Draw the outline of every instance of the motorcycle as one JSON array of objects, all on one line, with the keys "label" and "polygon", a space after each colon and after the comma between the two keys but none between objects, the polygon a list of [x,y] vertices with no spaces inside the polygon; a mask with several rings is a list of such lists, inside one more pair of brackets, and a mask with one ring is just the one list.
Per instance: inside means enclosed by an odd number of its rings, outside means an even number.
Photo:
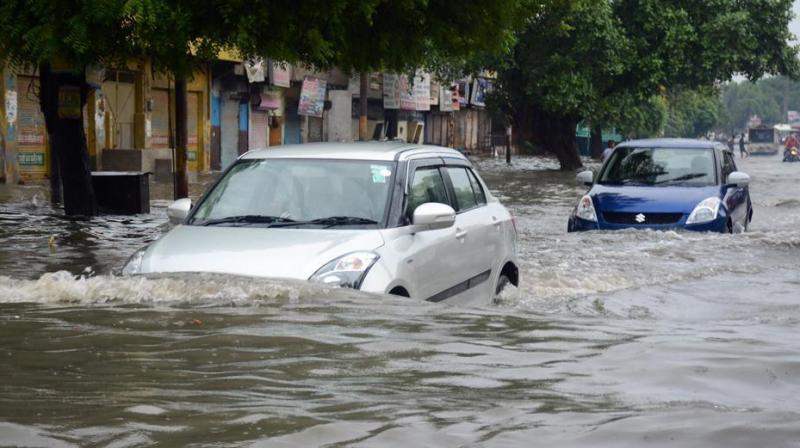
[{"label": "motorcycle", "polygon": [[784,155],[783,162],[800,162],[800,151],[797,147],[793,147],[785,149]]}]

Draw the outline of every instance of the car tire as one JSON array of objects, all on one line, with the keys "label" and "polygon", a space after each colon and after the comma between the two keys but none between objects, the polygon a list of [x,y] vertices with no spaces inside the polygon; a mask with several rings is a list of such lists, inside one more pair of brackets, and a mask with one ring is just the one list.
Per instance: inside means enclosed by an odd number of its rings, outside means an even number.
[{"label": "car tire", "polygon": [[510,279],[506,274],[501,274],[498,279],[493,297],[492,298],[492,302],[496,303],[500,302],[500,294],[511,284],[512,284]]},{"label": "car tire", "polygon": [[744,233],[748,232],[750,223],[752,218],[752,210],[748,210],[748,212],[744,220],[743,228],[742,233]]}]

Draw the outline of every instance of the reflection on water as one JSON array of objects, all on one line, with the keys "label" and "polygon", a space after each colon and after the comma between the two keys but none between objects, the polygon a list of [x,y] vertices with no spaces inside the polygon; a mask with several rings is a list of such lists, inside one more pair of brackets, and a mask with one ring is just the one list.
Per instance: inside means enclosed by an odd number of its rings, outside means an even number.
[{"label": "reflection on water", "polygon": [[210,275],[121,279],[108,274],[136,249],[164,231],[166,195],[156,195],[152,215],[69,220],[47,205],[45,192],[37,187],[0,187],[0,359],[0,445],[5,446],[385,446],[530,446],[532,439],[545,446],[793,446],[800,437],[797,397],[800,393],[800,352],[796,343],[800,318],[800,277],[796,274],[800,237],[800,201],[793,200],[794,167],[769,158],[744,160],[739,168],[753,175],[754,220],[751,233],[736,236],[636,231],[566,234],[566,218],[583,190],[574,184],[573,175],[556,171],[550,160],[518,158],[511,168],[496,160],[477,161],[484,178],[516,215],[520,234],[523,286],[504,295],[498,304],[472,309],[320,288],[313,285]]}]

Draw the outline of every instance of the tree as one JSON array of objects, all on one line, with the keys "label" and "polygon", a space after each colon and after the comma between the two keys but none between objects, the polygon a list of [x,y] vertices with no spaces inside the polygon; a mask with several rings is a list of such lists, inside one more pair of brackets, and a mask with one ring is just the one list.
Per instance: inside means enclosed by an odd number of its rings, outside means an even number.
[{"label": "tree", "polygon": [[669,94],[668,99],[668,119],[663,134],[668,137],[685,137],[696,138],[704,136],[721,124],[724,114],[719,92],[713,88],[708,89],[686,90],[678,90]]},{"label": "tree", "polygon": [[781,76],[762,79],[756,82],[743,81],[739,82],[732,82],[722,88],[722,97],[726,118],[724,125],[729,131],[740,130],[745,128],[750,117],[756,115],[761,118],[764,123],[775,124],[787,121],[786,112],[790,110],[800,110],[800,82]]},{"label": "tree", "polygon": [[700,2],[688,2],[677,0],[577,0],[557,4],[535,17],[520,36],[512,58],[501,70],[498,95],[508,100],[523,139],[537,142],[557,155],[563,169],[572,170],[581,165],[575,146],[574,135],[575,124],[583,118],[595,123],[613,122],[618,119],[616,109],[632,104],[646,104],[649,99],[665,90],[709,88],[740,73],[755,80],[767,74],[798,74],[797,48],[789,45],[792,0],[712,0]]},{"label": "tree", "polygon": [[[423,66],[443,71],[448,67],[463,67],[478,54],[500,54],[513,47],[515,28],[525,20],[523,13],[535,10],[535,0],[466,1],[456,5],[446,0],[332,0],[328,1],[248,0],[37,0],[4,0],[0,5],[0,60],[40,65],[43,87],[42,106],[52,138],[50,147],[58,159],[64,184],[65,213],[93,216],[97,212],[90,180],[81,117],[66,120],[58,115],[60,92],[79,90],[78,100],[83,106],[87,87],[82,73],[88,65],[118,62],[131,58],[150,58],[156,68],[172,73],[176,81],[176,152],[180,197],[188,192],[185,174],[185,116],[181,117],[186,80],[194,68],[213,58],[220,48],[237,48],[244,57],[266,57],[291,63],[301,63],[320,68],[340,67],[347,71],[361,72],[382,70],[407,71]],[[52,68],[70,66],[69,72],[63,75]]]},{"label": "tree", "polygon": [[620,24],[614,16],[610,3],[605,1],[580,0],[572,2],[558,2],[533,17],[525,31],[520,34],[512,58],[500,67],[497,94],[502,98],[500,102],[514,118],[518,141],[530,141],[555,153],[563,169],[573,169],[581,166],[575,142],[575,130],[578,122],[600,110],[601,92],[612,88],[616,78],[623,73],[625,62],[631,55],[626,41],[620,30]]}]

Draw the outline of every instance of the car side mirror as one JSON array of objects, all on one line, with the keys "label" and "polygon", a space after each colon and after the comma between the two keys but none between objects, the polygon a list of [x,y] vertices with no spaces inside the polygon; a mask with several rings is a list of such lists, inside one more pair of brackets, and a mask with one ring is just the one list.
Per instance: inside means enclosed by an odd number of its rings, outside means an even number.
[{"label": "car side mirror", "polygon": [[594,172],[588,170],[582,172],[578,174],[576,178],[577,182],[581,185],[589,186],[593,185]]},{"label": "car side mirror", "polygon": [[170,222],[175,225],[180,224],[185,220],[188,215],[192,205],[190,198],[183,198],[175,201],[167,207],[167,214]]},{"label": "car side mirror", "polygon": [[731,186],[740,187],[744,187],[749,185],[750,181],[750,176],[742,172],[735,171],[729,174],[727,181],[727,185]]},{"label": "car side mirror", "polygon": [[444,229],[453,226],[456,218],[456,213],[454,209],[448,205],[440,203],[424,203],[416,208],[413,214],[413,229],[414,233],[423,231]]}]

